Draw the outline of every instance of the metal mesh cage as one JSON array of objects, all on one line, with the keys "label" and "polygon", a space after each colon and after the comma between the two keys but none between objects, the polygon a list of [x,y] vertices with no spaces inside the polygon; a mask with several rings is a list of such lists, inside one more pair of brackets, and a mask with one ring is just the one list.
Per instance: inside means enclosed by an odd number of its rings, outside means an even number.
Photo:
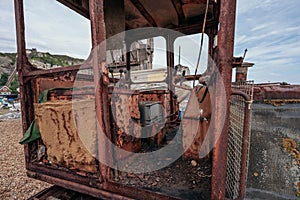
[{"label": "metal mesh cage", "polygon": [[253,96],[254,82],[252,79],[251,81],[241,82],[236,82],[232,83],[232,88],[233,90],[237,90],[241,91],[245,93],[249,96],[251,100],[253,100]]},{"label": "metal mesh cage", "polygon": [[[247,81],[249,82],[233,83],[231,90],[240,91],[246,94],[250,97],[250,102],[246,101],[246,100],[243,96],[234,94],[235,95],[231,95],[230,104],[230,113],[228,139],[227,161],[226,184],[226,197],[230,199],[235,199],[239,198],[244,186],[241,187],[241,178],[242,170],[247,170],[247,163],[246,165],[246,169],[241,169],[243,168],[242,164],[244,156],[243,157],[244,150],[243,152],[244,144],[245,140],[249,141],[250,137],[250,133],[245,139],[244,135],[244,131],[245,115],[250,115],[250,112],[245,113],[246,107],[251,103],[253,95],[253,89],[254,81]],[[247,161],[248,163],[248,155],[246,155]],[[249,107],[246,109],[251,109]],[[249,144],[248,146],[246,148],[249,148]]]}]

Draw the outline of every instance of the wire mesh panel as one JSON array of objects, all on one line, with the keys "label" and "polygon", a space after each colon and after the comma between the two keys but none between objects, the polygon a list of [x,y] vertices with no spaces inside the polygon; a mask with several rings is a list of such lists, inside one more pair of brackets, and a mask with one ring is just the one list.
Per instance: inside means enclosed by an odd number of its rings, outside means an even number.
[{"label": "wire mesh panel", "polygon": [[249,96],[252,101],[253,97],[253,93],[254,85],[254,81],[252,80],[244,82],[236,82],[232,83],[232,90],[236,90],[241,91],[245,93]]},{"label": "wire mesh panel", "polygon": [[[243,127],[248,127],[248,132],[250,129],[250,124],[247,126],[245,126],[245,123],[251,123],[250,120],[245,121],[246,117],[245,115],[251,115],[250,111],[246,112],[247,109],[250,109],[249,104],[251,103],[253,94],[253,81],[247,81],[249,82],[233,83],[232,90],[239,91],[249,96],[248,102],[244,96],[235,94],[231,95],[230,104],[230,113],[228,139],[227,161],[226,184],[226,197],[231,199],[235,199],[239,198],[244,186],[241,187],[242,175],[243,170],[247,170],[247,163],[246,165],[246,169],[243,169],[243,159],[248,159],[248,155],[242,155],[249,151],[244,151],[244,148],[249,148],[249,144],[245,147],[244,143],[249,140],[250,134],[246,135]],[[247,117],[250,119],[250,116]]]}]

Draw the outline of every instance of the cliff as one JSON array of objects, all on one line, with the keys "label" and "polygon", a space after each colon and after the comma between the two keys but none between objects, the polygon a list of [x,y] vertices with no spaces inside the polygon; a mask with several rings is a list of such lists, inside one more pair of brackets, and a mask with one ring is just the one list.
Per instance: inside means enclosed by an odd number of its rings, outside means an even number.
[{"label": "cliff", "polygon": [[[47,69],[59,67],[81,64],[83,61],[82,59],[74,58],[71,57],[66,55],[53,55],[47,52],[39,52],[35,49],[31,49],[26,51],[30,63],[39,68],[43,69]],[[1,53],[0,51],[0,76],[4,74],[10,75],[13,71],[16,65],[16,53]]]}]

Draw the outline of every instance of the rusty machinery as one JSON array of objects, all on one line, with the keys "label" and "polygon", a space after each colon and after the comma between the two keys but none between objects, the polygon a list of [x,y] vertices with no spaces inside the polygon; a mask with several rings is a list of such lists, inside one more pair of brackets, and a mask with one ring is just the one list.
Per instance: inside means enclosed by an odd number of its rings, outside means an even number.
[{"label": "rusty machinery", "polygon": [[[137,125],[159,122],[164,118],[166,126],[153,139],[154,144],[161,144],[166,134],[177,126],[179,115],[178,104],[171,88],[174,87],[174,42],[176,38],[162,31],[158,33],[149,31],[143,34],[135,35],[134,39],[124,36],[125,40],[131,43],[138,39],[145,39],[158,36],[164,37],[167,43],[168,89],[162,90],[144,91],[114,88],[117,78],[108,75],[114,71],[105,68],[106,50],[112,50],[101,43],[111,36],[125,31],[148,27],[155,27],[173,30],[188,35],[202,32],[207,34],[209,39],[208,52],[216,64],[219,74],[218,78],[223,80],[224,88],[213,84],[214,89],[211,95],[213,118],[207,117],[214,132],[220,136],[213,147],[211,153],[211,176],[208,188],[210,199],[243,199],[245,187],[248,132],[249,126],[249,96],[243,92],[232,89],[232,78],[234,39],[236,8],[236,0],[170,0],[157,2],[140,0],[119,0],[115,1],[101,0],[57,0],[61,3],[90,20],[91,25],[92,45],[97,59],[89,60],[82,66],[73,66],[44,70],[40,70],[31,65],[26,56],[26,51],[23,0],[15,0],[15,8],[17,43],[17,69],[19,76],[23,132],[27,131],[31,124],[35,119],[41,131],[43,140],[39,139],[32,141],[25,145],[26,168],[28,176],[93,196],[106,199],[180,199],[182,196],[130,185],[116,180],[117,172],[92,156],[84,156],[84,161],[80,156],[73,155],[73,161],[68,158],[60,159],[65,156],[60,154],[64,151],[71,151],[71,148],[77,148],[79,154],[86,155],[83,145],[73,137],[67,141],[71,140],[70,149],[66,150],[66,141],[53,141],[52,135],[64,134],[70,137],[74,125],[67,119],[73,106],[68,102],[76,96],[75,100],[83,101],[76,110],[72,110],[86,123],[90,125],[89,136],[95,138],[95,145],[93,151],[93,156],[104,157],[112,162],[130,158],[124,157],[115,157],[110,145],[103,142],[99,132],[103,134],[117,146],[129,151],[140,151],[142,141],[133,135],[124,134],[127,128],[136,134],[141,134]],[[240,112],[241,107],[246,111],[240,119],[240,126],[239,133],[246,138],[241,139],[240,155],[235,155],[230,133],[230,102],[231,96],[242,97],[244,103],[231,112]],[[131,70],[130,54],[126,52],[126,74],[121,71],[120,80],[123,74],[127,81]],[[40,162],[37,153],[44,144],[47,148],[48,159]],[[228,161],[234,159],[231,154],[240,158],[236,167],[238,171],[231,172],[228,167],[232,167]],[[43,106],[38,104],[40,94],[49,89]],[[113,115],[123,121],[124,129],[111,121]],[[191,81],[203,76],[199,73],[194,76],[183,74],[185,79]],[[80,79],[76,84],[85,90],[70,90],[61,88],[73,88],[76,77]],[[80,75],[79,71],[86,69],[91,70],[93,75]],[[85,115],[84,110],[93,109],[92,115]],[[160,105],[167,111],[164,115],[160,115]],[[50,145],[56,146],[56,152],[50,152]],[[224,125],[219,123],[220,119],[224,119]],[[93,101],[94,107],[87,107]],[[126,117],[132,118],[130,122],[126,121]],[[239,177],[237,181],[231,175]],[[171,191],[173,184],[168,184]],[[53,117],[53,113],[57,113],[57,117]],[[151,111],[152,115],[146,115]],[[151,133],[153,125],[151,130],[145,130]],[[223,113],[222,107],[226,108]]]}]

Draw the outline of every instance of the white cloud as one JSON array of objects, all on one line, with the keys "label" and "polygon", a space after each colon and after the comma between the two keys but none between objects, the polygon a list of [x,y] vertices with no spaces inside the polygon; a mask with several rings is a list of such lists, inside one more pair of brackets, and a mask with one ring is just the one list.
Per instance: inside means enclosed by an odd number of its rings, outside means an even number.
[{"label": "white cloud", "polygon": [[257,0],[251,1],[243,0],[239,0],[238,9],[236,39],[236,54],[240,56],[245,48],[249,50],[246,57],[246,61],[250,61],[255,63],[255,66],[249,71],[249,77],[258,82],[275,81],[285,81],[293,83],[299,83],[299,78],[295,78],[300,72],[299,66],[300,64],[300,26],[300,17],[298,13],[298,8],[300,5],[300,1],[296,0],[286,1],[272,0]]},{"label": "white cloud", "polygon": [[[36,48],[41,51],[46,51],[55,54],[69,54],[67,55],[83,58],[87,58],[91,49],[90,28],[89,20],[72,11],[56,1],[50,0],[37,1],[33,0],[25,0],[24,3],[25,27],[26,48]],[[13,1],[0,1],[0,35],[2,36],[0,39],[0,51],[16,51],[16,37],[15,30]]]},{"label": "white cloud", "polygon": [[[300,49],[300,16],[299,14],[300,0],[294,0],[284,1],[280,0],[238,0],[235,48],[235,55],[239,56],[243,55],[244,49],[248,48],[248,52],[246,57],[246,61],[254,62],[255,66],[249,71],[249,77],[258,82],[275,81],[283,81],[299,83]],[[36,48],[42,51],[48,51],[54,54],[66,54],[77,57],[86,58],[88,55],[91,47],[90,30],[90,25],[88,20],[71,11],[56,1],[50,0],[37,1],[35,0],[24,0],[25,6],[26,28],[27,48]],[[0,51],[16,51],[13,0],[1,0],[0,5]],[[197,57],[198,48],[186,48],[182,44],[182,56],[188,60],[193,62]],[[186,57],[183,53],[185,50]]]},{"label": "white cloud", "polygon": [[272,23],[268,23],[262,24],[251,29],[251,31],[256,31],[264,29],[269,27],[275,24],[274,22],[270,22]]}]

